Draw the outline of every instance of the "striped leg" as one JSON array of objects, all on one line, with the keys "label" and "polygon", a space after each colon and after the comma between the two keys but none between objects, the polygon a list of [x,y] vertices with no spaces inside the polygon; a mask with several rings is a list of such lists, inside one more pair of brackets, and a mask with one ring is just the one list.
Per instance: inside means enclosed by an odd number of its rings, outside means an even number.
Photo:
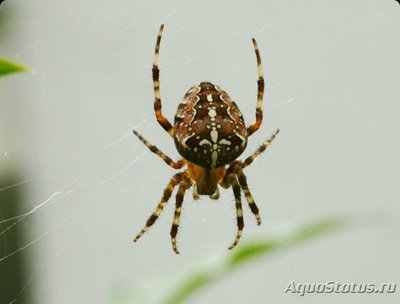
[{"label": "striped leg", "polygon": [[255,203],[253,198],[249,190],[246,177],[242,171],[243,170],[239,170],[239,172],[237,173],[239,181],[239,183],[241,187],[242,188],[247,201],[252,212],[255,216],[257,221],[257,224],[260,225],[261,223],[261,218],[259,214],[259,210],[256,204]]},{"label": "striped leg", "polygon": [[150,150],[151,151],[156,154],[163,159],[166,164],[175,169],[179,169],[183,167],[185,163],[183,160],[181,160],[177,162],[175,162],[169,157],[162,152],[155,146],[151,145],[148,141],[135,130],[133,130],[133,132],[139,139],[143,144],[147,146]]},{"label": "striped leg", "polygon": [[251,125],[247,128],[248,137],[249,136],[259,129],[260,126],[262,122],[263,113],[262,110],[262,104],[264,92],[264,79],[262,69],[261,57],[258,48],[256,40],[253,38],[252,40],[257,60],[258,74],[258,82],[257,80],[258,88],[258,93],[256,111],[256,121]]},{"label": "striped leg", "polygon": [[238,243],[241,237],[244,226],[243,213],[241,199],[241,192],[240,187],[235,176],[233,175],[232,174],[231,180],[231,184],[233,189],[235,200],[237,219],[237,223],[238,229],[236,237],[233,243],[229,248],[229,249],[233,249]]},{"label": "striped leg", "polygon": [[181,212],[182,204],[184,199],[185,191],[189,188],[191,184],[187,181],[183,181],[180,185],[180,186],[176,195],[176,204],[173,223],[170,232],[172,245],[173,249],[176,254],[180,254],[177,248],[176,238],[179,226]]},{"label": "striped leg", "polygon": [[232,176],[236,177],[235,176],[240,169],[241,164],[240,161],[233,161],[229,166],[226,171],[223,179],[219,183],[219,185],[225,189],[228,189],[232,184]]},{"label": "striped leg", "polygon": [[155,54],[152,71],[155,98],[154,107],[156,117],[159,124],[172,136],[174,135],[173,128],[171,124],[167,119],[161,112],[162,108],[160,94],[160,89],[159,76],[160,72],[158,67],[159,53],[160,46],[164,25],[161,25],[157,39],[155,50]]},{"label": "striped leg", "polygon": [[147,221],[145,226],[139,233],[135,238],[134,241],[135,242],[151,227],[158,218],[169,199],[176,185],[180,183],[184,176],[184,173],[176,173],[171,179],[169,183],[165,189],[161,200],[156,209]]},{"label": "striped leg", "polygon": [[266,140],[254,153],[243,161],[241,166],[243,169],[250,165],[254,160],[259,155],[266,150],[266,149],[272,142],[275,138],[279,132],[279,129],[277,129],[271,136],[271,137]]}]

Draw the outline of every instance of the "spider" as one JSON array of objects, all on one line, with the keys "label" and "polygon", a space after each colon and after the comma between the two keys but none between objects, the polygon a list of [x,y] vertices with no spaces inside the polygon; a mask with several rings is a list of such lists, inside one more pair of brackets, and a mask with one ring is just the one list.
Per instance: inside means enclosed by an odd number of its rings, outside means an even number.
[{"label": "spider", "polygon": [[176,162],[166,155],[155,146],[151,144],[134,129],[133,132],[143,144],[160,157],[166,164],[175,169],[181,169],[186,166],[184,171],[176,174],[171,178],[156,209],[148,219],[144,227],[135,238],[134,243],[151,227],[158,218],[170,198],[175,187],[179,185],[176,197],[176,203],[173,224],[170,232],[173,251],[178,254],[176,238],[178,230],[183,200],[186,190],[193,186],[193,197],[196,201],[200,195],[207,195],[214,200],[219,198],[218,185],[225,189],[232,187],[235,199],[237,223],[237,234],[229,249],[234,248],[240,240],[244,226],[241,198],[242,189],[249,206],[260,226],[261,220],[258,208],[251,195],[243,169],[249,166],[271,143],[278,133],[278,129],[251,155],[243,161],[237,160],[247,146],[248,137],[258,130],[262,122],[262,103],[264,91],[264,80],[262,71],[261,60],[256,40],[252,39],[257,61],[258,71],[258,94],[256,110],[256,121],[246,128],[243,116],[235,102],[220,87],[209,82],[203,82],[190,88],[179,105],[174,120],[173,126],[162,113],[159,83],[159,70],[158,65],[160,44],[164,26],[160,26],[155,48],[155,54],[152,71],[155,98],[154,105],[155,115],[158,122],[163,128],[174,140],[176,148],[183,159]]}]

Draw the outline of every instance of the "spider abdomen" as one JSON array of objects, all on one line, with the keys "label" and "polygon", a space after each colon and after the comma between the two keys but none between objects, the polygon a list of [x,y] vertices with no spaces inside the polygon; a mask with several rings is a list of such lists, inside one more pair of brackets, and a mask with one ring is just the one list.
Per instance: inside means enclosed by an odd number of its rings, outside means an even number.
[{"label": "spider abdomen", "polygon": [[247,144],[247,131],[243,117],[239,109],[226,92],[209,82],[203,82],[198,85],[190,88],[179,105],[174,121],[174,134],[175,144],[178,151],[185,159],[202,167],[211,169],[220,167],[231,162],[241,155],[245,149]]}]

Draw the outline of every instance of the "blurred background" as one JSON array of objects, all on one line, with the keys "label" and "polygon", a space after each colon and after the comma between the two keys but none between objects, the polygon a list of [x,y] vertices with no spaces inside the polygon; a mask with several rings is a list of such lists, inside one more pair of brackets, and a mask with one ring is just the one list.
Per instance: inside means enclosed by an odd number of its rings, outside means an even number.
[{"label": "blurred background", "polygon": [[[184,203],[179,241],[180,255],[176,256],[171,249],[169,233],[173,215],[174,199],[167,206],[160,219],[138,243],[131,242],[156,206],[169,179],[175,172],[144,147],[130,132],[134,127],[173,159],[179,159],[172,140],[154,119],[151,69],[157,32],[161,22],[165,25],[160,57],[161,93],[164,114],[172,120],[178,104],[188,88],[201,81],[212,81],[226,90],[240,107],[248,124],[255,118],[257,68],[251,38],[256,37],[260,49],[266,81],[263,126],[251,139],[243,157],[248,155],[279,126],[281,132],[271,148],[246,170],[253,195],[261,211],[263,225],[257,226],[251,212],[245,207],[245,228],[242,242],[291,229],[294,225],[327,216],[349,214],[373,218],[373,225],[334,234],[250,263],[192,296],[184,303],[321,303],[398,303],[398,294],[318,294],[302,296],[284,293],[290,282],[337,282],[395,283],[400,281],[399,204],[398,192],[400,139],[398,114],[400,110],[400,5],[394,0],[327,1],[323,0],[288,1],[127,1],[94,1],[8,0],[0,5],[0,56],[27,66],[31,71],[0,78],[0,303],[132,303],[140,293],[162,297],[164,282],[183,275],[206,260],[234,253],[226,251],[237,231],[232,190],[224,191],[217,202],[205,197],[195,203],[189,190]],[[156,303],[144,296],[134,303]]]}]

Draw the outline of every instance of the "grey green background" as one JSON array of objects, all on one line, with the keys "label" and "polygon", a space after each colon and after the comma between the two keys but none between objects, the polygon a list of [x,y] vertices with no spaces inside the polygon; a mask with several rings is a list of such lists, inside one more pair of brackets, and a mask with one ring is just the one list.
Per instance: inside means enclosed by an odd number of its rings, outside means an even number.
[{"label": "grey green background", "polygon": [[[264,225],[257,227],[249,209],[245,210],[244,241],[322,216],[352,213],[373,217],[374,225],[314,241],[246,267],[191,298],[188,303],[310,303],[397,303],[399,295],[309,295],[304,297],[283,293],[290,282],[399,282],[399,172],[400,50],[400,6],[393,0],[217,1],[87,1],[16,0],[4,2],[0,8],[0,55],[30,67],[31,72],[2,78],[0,82],[0,168],[1,172],[16,171],[23,194],[19,214],[27,214],[14,226],[23,228],[26,234],[18,243],[19,255],[25,253],[29,263],[23,283],[24,303],[112,303],[115,295],[160,277],[173,277],[205,258],[224,253],[236,234],[234,203],[231,191],[224,191],[217,202],[204,198],[194,203],[189,192],[184,204],[179,243],[181,255],[177,256],[171,250],[169,235],[174,203],[170,203],[155,226],[135,245],[132,240],[156,205],[173,171],[130,134],[134,126],[149,140],[173,158],[178,158],[173,142],[154,119],[151,67],[156,36],[160,23],[165,24],[160,60],[162,97],[165,114],[171,121],[179,101],[190,86],[200,81],[210,81],[220,85],[239,105],[248,124],[254,120],[256,97],[256,64],[250,38],[255,37],[259,44],[266,81],[264,108],[265,118],[261,129],[251,138],[245,156],[250,153],[279,126],[281,132],[271,148],[246,171],[253,195],[261,210]],[[6,245],[16,237],[11,228],[0,241],[1,258],[14,253]],[[9,201],[0,203],[0,220],[8,220],[1,211]],[[154,282],[152,293],[157,294],[162,287]]]}]

